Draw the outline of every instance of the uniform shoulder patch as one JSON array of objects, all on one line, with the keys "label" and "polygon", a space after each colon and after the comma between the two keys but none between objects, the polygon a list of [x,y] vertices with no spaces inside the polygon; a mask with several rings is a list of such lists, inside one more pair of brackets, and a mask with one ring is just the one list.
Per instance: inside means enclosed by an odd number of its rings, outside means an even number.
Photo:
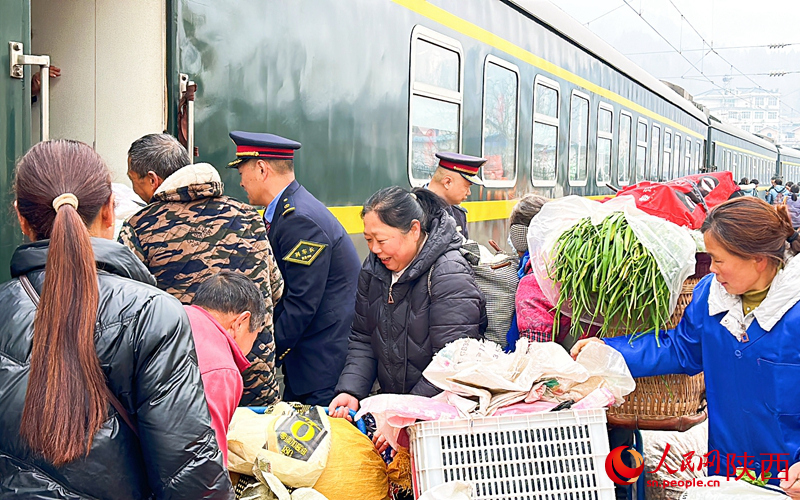
[{"label": "uniform shoulder patch", "polygon": [[304,240],[300,240],[297,244],[287,255],[283,257],[283,260],[288,262],[310,266],[315,261],[328,245]]}]

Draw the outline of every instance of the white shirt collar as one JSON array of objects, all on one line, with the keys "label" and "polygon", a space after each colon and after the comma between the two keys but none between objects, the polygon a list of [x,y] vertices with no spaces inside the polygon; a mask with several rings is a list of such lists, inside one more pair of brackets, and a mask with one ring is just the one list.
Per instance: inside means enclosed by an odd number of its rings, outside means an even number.
[{"label": "white shirt collar", "polygon": [[800,299],[800,287],[796,286],[800,279],[800,259],[790,257],[783,269],[779,270],[772,282],[767,295],[763,302],[746,316],[743,312],[741,296],[729,294],[714,276],[710,286],[708,306],[710,315],[716,315],[727,311],[721,322],[724,327],[741,341],[743,335],[754,319],[758,320],[759,326],[768,333],[775,325]]}]

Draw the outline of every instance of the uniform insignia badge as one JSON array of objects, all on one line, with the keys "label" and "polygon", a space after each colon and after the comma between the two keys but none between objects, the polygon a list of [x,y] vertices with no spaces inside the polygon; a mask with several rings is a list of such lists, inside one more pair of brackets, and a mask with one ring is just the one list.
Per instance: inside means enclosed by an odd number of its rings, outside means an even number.
[{"label": "uniform insignia badge", "polygon": [[300,240],[297,244],[283,259],[285,261],[310,266],[319,256],[327,246],[326,244],[317,243],[304,240]]}]

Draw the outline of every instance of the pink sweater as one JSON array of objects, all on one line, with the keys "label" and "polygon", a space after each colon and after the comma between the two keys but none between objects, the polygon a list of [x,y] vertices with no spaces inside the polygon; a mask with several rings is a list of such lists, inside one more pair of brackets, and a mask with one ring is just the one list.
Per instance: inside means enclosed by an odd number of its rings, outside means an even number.
[{"label": "pink sweater", "polygon": [[250,364],[235,341],[215,319],[205,309],[195,306],[184,306],[191,324],[200,372],[211,417],[211,424],[223,455],[223,459],[227,468],[227,430],[233,415],[241,398],[243,389],[243,380],[241,374]]}]

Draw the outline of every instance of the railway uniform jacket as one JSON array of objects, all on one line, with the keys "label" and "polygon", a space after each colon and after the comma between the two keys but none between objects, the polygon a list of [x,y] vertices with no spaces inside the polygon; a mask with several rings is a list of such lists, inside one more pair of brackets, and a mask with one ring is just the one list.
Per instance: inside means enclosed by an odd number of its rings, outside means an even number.
[{"label": "railway uniform jacket", "polygon": [[111,392],[116,396],[138,427],[138,438],[109,403],[109,417],[95,435],[88,456],[60,467],[55,467],[34,455],[20,437],[19,432],[29,373],[35,306],[17,278],[25,273],[40,294],[42,290],[49,239],[21,246],[13,254],[11,265],[12,280],[0,286],[0,409],[0,498],[71,499],[196,499],[200,498],[233,499],[233,493],[210,422],[188,319],[179,302],[153,286],[154,279],[128,249],[112,241],[93,238],[92,243],[98,268],[99,302],[95,340],[97,352]]},{"label": "railway uniform jacket", "polygon": [[269,238],[278,260],[278,265],[287,285],[283,299],[276,307],[275,322],[276,350],[293,394],[302,395],[334,387],[344,365],[350,328],[352,322],[360,261],[352,241],[341,224],[328,209],[296,181],[292,181],[281,195],[269,231]]},{"label": "railway uniform jacket", "polygon": [[361,400],[368,395],[376,377],[383,393],[409,394],[432,396],[441,391],[421,376],[436,352],[449,342],[466,337],[480,339],[486,328],[485,298],[475,282],[471,268],[459,251],[463,237],[457,234],[453,218],[443,212],[434,222],[426,242],[414,260],[396,282],[392,286],[392,274],[373,253],[365,259],[359,279],[355,318],[353,324],[346,364],[335,393],[347,393]]},{"label": "railway uniform jacket", "polygon": [[467,223],[467,210],[459,205],[451,205],[447,207],[448,211],[455,221],[457,230],[465,237],[463,238],[469,239],[469,233]]},{"label": "railway uniform jacket", "polygon": [[249,277],[257,285],[264,296],[267,308],[266,323],[247,359],[254,363],[243,373],[244,393],[240,405],[256,406],[269,404],[279,399],[279,389],[274,375],[275,353],[273,330],[273,310],[283,291],[283,281],[259,214],[253,207],[223,195],[223,185],[216,169],[211,165],[203,163],[184,167],[165,179],[148,205],[125,222],[118,240],[130,247],[156,278],[158,287],[176,297],[184,304],[190,304],[197,287],[207,278],[221,270],[239,271]]},{"label": "railway uniform jacket", "polygon": [[[789,466],[800,460],[800,393],[796,389],[800,374],[800,343],[797,339],[797,326],[800,322],[800,287],[800,258],[792,258],[776,276],[764,301],[748,315],[743,314],[740,296],[729,295],[712,274],[703,278],[694,289],[694,296],[681,321],[675,329],[659,335],[661,347],[657,347],[653,334],[643,336],[630,343],[627,337],[605,339],[606,343],[622,353],[634,377],[677,373],[696,374],[704,371],[709,415],[708,447],[713,460],[719,451],[720,469],[709,467],[709,474],[726,475],[730,453],[738,468],[745,453],[750,457],[747,466],[758,477],[761,473],[763,461],[781,454],[780,458]],[[778,472],[773,466],[772,477],[776,477]]]}]

